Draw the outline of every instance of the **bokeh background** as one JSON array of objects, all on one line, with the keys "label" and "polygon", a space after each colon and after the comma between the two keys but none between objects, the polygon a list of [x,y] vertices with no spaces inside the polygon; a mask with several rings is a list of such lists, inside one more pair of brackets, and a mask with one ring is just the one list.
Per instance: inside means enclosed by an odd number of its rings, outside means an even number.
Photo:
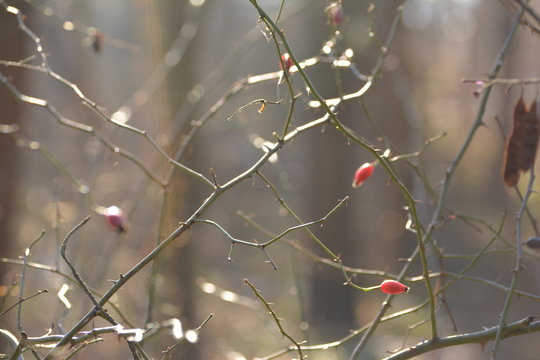
[{"label": "bokeh background", "polygon": [[[266,36],[255,9],[248,0],[118,1],[12,1],[5,2],[22,9],[28,25],[42,40],[51,68],[73,83],[114,118],[149,132],[169,154],[174,154],[189,131],[236,81],[250,75],[279,71],[275,46]],[[46,236],[33,247],[30,261],[67,269],[57,254],[62,237],[89,213],[93,218],[70,243],[69,255],[88,284],[104,293],[112,280],[131,268],[155,246],[157,240],[173,231],[209,194],[208,187],[178,170],[165,193],[135,165],[109,150],[93,137],[61,125],[43,109],[19,102],[6,87],[0,87],[0,123],[18,123],[21,136],[39,143],[41,152],[29,149],[9,135],[0,135],[0,257],[17,259],[43,228]],[[262,358],[290,345],[243,281],[247,277],[273,305],[286,330],[296,339],[312,344],[333,342],[371,321],[385,296],[377,292],[364,293],[345,286],[342,272],[317,262],[283,242],[268,248],[279,269],[275,272],[257,249],[236,246],[228,262],[229,242],[217,229],[198,223],[158,257],[155,306],[148,317],[149,266],[127,284],[114,299],[135,326],[143,327],[146,322],[180,318],[185,329],[196,328],[210,313],[214,314],[194,344],[181,344],[172,358],[236,360]],[[429,138],[445,135],[409,161],[420,169],[436,192],[447,168],[466,137],[478,109],[477,86],[461,79],[486,79],[508,33],[516,7],[512,1],[449,0],[413,0],[408,2],[379,78],[366,96],[341,105],[337,117],[380,150],[393,143],[395,155],[417,152]],[[416,245],[415,235],[406,230],[407,215],[404,198],[381,167],[360,189],[350,188],[355,168],[373,157],[328,126],[298,137],[261,169],[304,222],[320,219],[346,195],[351,199],[314,232],[349,266],[397,273]],[[539,95],[537,85],[507,87],[500,84],[493,89],[481,127],[453,179],[444,214],[460,214],[470,218],[445,219],[433,238],[446,255],[457,255],[441,261],[433,251],[428,252],[431,270],[457,272],[494,236],[487,227],[471,219],[480,219],[496,230],[507,213],[501,236],[513,243],[518,196],[502,182],[501,171],[504,145],[516,101],[522,94],[528,105]],[[263,154],[260,144],[282,129],[290,100],[285,85],[275,80],[247,87],[231,98],[198,132],[182,157],[182,162],[211,178],[210,168],[222,184],[248,168]],[[68,118],[93,126],[118,146],[133,153],[156,174],[164,178],[169,168],[165,159],[142,137],[103,121],[68,88],[41,72],[3,64],[0,71],[25,94],[46,99]],[[216,221],[238,239],[265,241],[268,237],[246,222],[241,213],[275,234],[296,224],[260,178],[255,177],[226,192],[203,217]],[[360,72],[369,75],[378,60],[401,1],[376,2],[343,0],[345,15],[337,50],[352,49],[352,60]],[[506,293],[486,283],[464,279],[450,286],[438,311],[441,337],[497,325]],[[28,269],[25,286],[27,295],[44,288],[50,291],[23,304],[23,326],[30,336],[67,331],[90,307],[90,300],[73,285],[67,295],[74,306],[68,312],[56,294],[66,280],[50,272]],[[322,47],[335,33],[324,11],[328,1],[286,0],[280,23],[296,57],[301,60],[322,54]],[[430,336],[427,308],[379,327],[362,359],[380,359],[402,346],[409,346]],[[534,30],[520,26],[500,76],[506,78],[538,77],[539,38]],[[513,248],[498,240],[468,275],[508,286],[515,260]],[[0,60],[19,61],[35,54],[35,45],[17,26],[16,18],[2,9],[0,16]],[[324,97],[356,91],[363,83],[348,70],[321,63],[306,71]],[[421,220],[428,225],[435,201],[415,172],[402,160],[393,167],[418,202]],[[503,341],[499,358],[536,359],[540,348],[534,334]],[[80,352],[75,358],[130,358],[126,345],[112,335]],[[91,205],[119,206],[127,212],[131,226],[127,234],[115,235]],[[298,97],[292,122],[295,127],[324,114],[308,107],[309,96],[297,72],[292,77]],[[454,347],[421,357],[427,359],[488,358],[490,343]],[[17,301],[19,265],[1,264],[3,307]],[[536,254],[528,252],[518,289],[540,294]],[[416,305],[426,299],[423,282],[410,282],[411,294],[395,299],[392,312]],[[311,359],[346,359],[359,337],[340,346],[308,353]],[[538,313],[538,302],[517,297],[509,313],[510,322]],[[154,359],[176,339],[164,332],[144,345]],[[325,256],[304,231],[296,231],[286,237],[321,256]],[[259,114],[257,105],[249,106],[229,119],[239,107],[258,99],[286,99]],[[0,326],[17,334],[15,311],[0,317]],[[48,161],[43,152],[52,154],[78,183],[78,187]],[[270,14],[278,14],[281,0],[260,0],[260,5]],[[383,277],[358,275],[354,281],[365,286],[377,285]],[[538,213],[538,197],[533,193],[529,205],[534,218]],[[535,235],[529,220],[524,221],[524,239]],[[419,263],[409,275],[421,275]],[[518,185],[525,190],[526,176]]]}]

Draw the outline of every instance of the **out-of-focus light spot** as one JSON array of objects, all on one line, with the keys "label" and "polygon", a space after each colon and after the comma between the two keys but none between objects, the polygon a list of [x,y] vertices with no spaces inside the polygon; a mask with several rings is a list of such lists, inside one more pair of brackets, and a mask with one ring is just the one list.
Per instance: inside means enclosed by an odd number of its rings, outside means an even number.
[{"label": "out-of-focus light spot", "polygon": [[175,318],[173,319],[171,319],[171,320],[173,324],[172,330],[173,336],[177,339],[179,339],[183,337],[184,335],[182,327],[182,325],[179,319]]},{"label": "out-of-focus light spot", "polygon": [[111,117],[112,120],[116,122],[123,123],[123,124],[127,122],[131,118],[132,112],[130,108],[126,106],[122,106],[121,108],[114,113]]},{"label": "out-of-focus light spot", "polygon": [[269,151],[273,149],[276,145],[275,143],[267,141],[264,141],[261,146],[263,149],[267,149],[264,151]]},{"label": "out-of-focus light spot", "polygon": [[29,148],[29,149],[33,150],[37,150],[41,147],[40,146],[39,142],[35,141],[31,141],[28,146]]},{"label": "out-of-focus light spot", "polygon": [[51,202],[34,209],[38,209],[41,216],[48,221],[52,223],[58,221],[62,223],[67,223],[73,221],[77,213],[77,207],[74,203],[70,202],[61,201],[59,202]]},{"label": "out-of-focus light spot", "polygon": [[115,206],[111,206],[107,208],[106,207],[105,214],[106,215],[112,216],[117,215],[122,215],[123,213],[123,212],[119,207]]},{"label": "out-of-focus light spot", "polygon": [[175,48],[170,50],[166,53],[164,61],[166,66],[168,67],[172,67],[178,64],[181,58],[181,54],[179,50]]},{"label": "out-of-focus light spot", "polygon": [[79,193],[83,195],[85,195],[89,193],[90,189],[88,186],[84,185],[80,185],[78,188]]},{"label": "out-of-focus light spot", "polygon": [[331,48],[330,46],[326,45],[325,44],[322,48],[322,52],[325,54],[330,54],[332,49]]},{"label": "out-of-focus light spot", "polygon": [[139,329],[135,329],[134,332],[135,333],[131,336],[126,337],[127,342],[128,341],[139,342],[143,339],[144,331],[145,330]]},{"label": "out-of-focus light spot", "polygon": [[405,26],[413,30],[422,30],[429,26],[432,20],[433,16],[433,5],[431,1],[421,0],[412,0],[405,8],[402,16],[403,22]]},{"label": "out-of-focus light spot", "polygon": [[63,24],[64,31],[65,30],[70,31],[74,30],[74,26],[73,22],[69,21],[65,21]]},{"label": "out-of-focus light spot", "polygon": [[53,11],[52,8],[48,7],[46,8],[45,8],[43,13],[45,13],[43,14],[47,16],[51,16],[53,15]]},{"label": "out-of-focus light spot", "polygon": [[326,41],[322,48],[322,52],[326,54],[330,54],[331,53],[333,48],[335,45],[335,41],[333,40],[328,40],[330,41]]},{"label": "out-of-focus light spot", "polygon": [[253,145],[257,148],[261,148],[264,142],[264,139],[254,134],[253,134],[249,136],[249,138]]},{"label": "out-of-focus light spot", "polygon": [[205,93],[205,89],[203,85],[198,84],[187,94],[187,98],[189,102],[193,103],[197,102],[203,97]]},{"label": "out-of-focus light spot", "polygon": [[19,129],[18,125],[16,124],[0,124],[0,133],[5,134],[9,134],[17,132]]},{"label": "out-of-focus light spot", "polygon": [[[266,141],[262,144],[262,148],[266,153],[273,149],[277,144],[267,141]],[[275,163],[278,161],[278,157],[277,153],[273,153],[268,159],[270,163]]]},{"label": "out-of-focus light spot", "polygon": [[6,12],[7,11],[13,14],[17,14],[19,13],[19,9],[16,8],[12,6],[7,6],[6,8]]},{"label": "out-of-focus light spot", "polygon": [[[149,97],[147,91],[139,90],[137,91],[136,91],[133,97],[133,102],[135,106],[139,107],[143,105],[147,102]],[[130,118],[131,116],[131,110],[130,112]]]},{"label": "out-of-focus light spot", "polygon": [[235,352],[232,351],[226,354],[226,359],[229,360],[246,360],[246,359],[242,354]]},{"label": "out-of-focus light spot", "polygon": [[458,42],[464,42],[469,40],[476,34],[478,26],[476,18],[471,10],[467,7],[458,7],[446,12],[442,16],[441,28],[443,34],[447,39]]},{"label": "out-of-focus light spot", "polygon": [[385,60],[384,65],[384,70],[388,71],[392,71],[396,70],[399,66],[400,65],[400,61],[399,57],[393,54],[389,54]]},{"label": "out-of-focus light spot", "polygon": [[222,291],[219,296],[222,300],[230,302],[237,302],[239,297],[238,296],[238,295],[230,291]]},{"label": "out-of-focus light spot", "polygon": [[306,66],[312,66],[316,64],[318,60],[315,58],[309,58],[311,59],[306,59],[305,61],[301,63],[301,65],[303,64],[302,68],[304,68]]},{"label": "out-of-focus light spot", "polygon": [[288,291],[289,295],[294,296],[296,296],[298,294],[298,290],[297,287],[293,286],[291,286]]},{"label": "out-of-focus light spot", "polygon": [[300,325],[299,323],[300,330],[305,331],[309,329],[309,323],[307,322],[300,322]]},{"label": "out-of-focus light spot", "polygon": [[192,39],[195,35],[197,30],[195,24],[194,26],[191,22],[187,22],[182,25],[180,32],[182,38],[188,40],[188,41]]},{"label": "out-of-focus light spot", "polygon": [[475,6],[480,1],[476,0],[453,0],[453,2],[460,4],[462,4],[468,6]]},{"label": "out-of-focus light spot", "polygon": [[[340,103],[341,101],[341,99],[337,98],[335,99],[329,99],[325,100],[325,103],[329,106],[334,106]],[[321,103],[317,100],[313,100],[308,102],[308,106],[312,107],[313,108],[317,108],[321,107]]]},{"label": "out-of-focus light spot", "polygon": [[192,330],[188,330],[185,335],[186,340],[191,343],[196,343],[198,340],[198,336],[197,332],[196,332]]},{"label": "out-of-focus light spot", "polygon": [[413,226],[412,228],[413,223],[411,219],[408,219],[408,220],[405,225],[405,229],[414,231]]},{"label": "out-of-focus light spot", "polygon": [[156,138],[157,143],[161,146],[165,146],[169,144],[169,137],[167,133],[161,133],[157,135]]},{"label": "out-of-focus light spot", "polygon": [[[276,146],[276,144],[265,140],[257,135],[253,134],[249,136],[250,143],[251,142],[257,148],[262,149],[266,154]],[[268,158],[269,162],[274,163],[278,161],[278,155],[275,153]]]},{"label": "out-of-focus light spot", "polygon": [[190,0],[190,3],[191,5],[196,7],[201,6],[205,3],[205,0]]},{"label": "out-of-focus light spot", "polygon": [[57,295],[60,300],[65,306],[67,309],[71,309],[71,304],[65,295],[69,289],[69,287],[67,284],[63,284],[57,294]]},{"label": "out-of-focus light spot", "polygon": [[345,50],[344,55],[345,57],[349,58],[349,59],[353,57],[354,53],[353,49],[349,48]]},{"label": "out-of-focus light spot", "polygon": [[351,64],[352,63],[348,60],[338,60],[334,61],[333,65],[337,67],[349,67]]},{"label": "out-of-focus light spot", "polygon": [[202,291],[209,294],[215,293],[216,289],[216,287],[215,285],[211,283],[206,282],[201,285],[201,287]]},{"label": "out-of-focus light spot", "polygon": [[165,276],[164,276],[161,274],[157,274],[155,277],[155,286],[158,287],[162,287],[165,282]]}]

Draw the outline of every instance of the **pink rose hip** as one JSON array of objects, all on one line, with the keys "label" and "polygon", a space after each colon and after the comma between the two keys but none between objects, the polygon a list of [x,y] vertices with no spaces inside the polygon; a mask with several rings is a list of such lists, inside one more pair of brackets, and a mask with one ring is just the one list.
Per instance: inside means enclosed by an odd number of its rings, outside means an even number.
[{"label": "pink rose hip", "polygon": [[102,211],[108,226],[112,229],[118,233],[124,233],[127,229],[127,221],[126,216],[123,210],[116,206],[111,206]]},{"label": "pink rose hip", "polygon": [[366,181],[372,174],[374,170],[375,166],[374,164],[370,163],[365,163],[359,167],[355,173],[352,184],[353,187],[358,187],[362,185],[364,181]]},{"label": "pink rose hip", "polygon": [[380,288],[383,293],[394,295],[408,292],[409,291],[409,287],[397,281],[393,280],[385,280],[381,283]]}]

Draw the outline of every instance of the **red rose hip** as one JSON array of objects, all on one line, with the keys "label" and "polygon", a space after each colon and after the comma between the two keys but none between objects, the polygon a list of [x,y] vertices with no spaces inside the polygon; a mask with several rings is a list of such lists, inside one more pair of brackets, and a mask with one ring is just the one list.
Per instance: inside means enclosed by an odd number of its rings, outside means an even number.
[{"label": "red rose hip", "polygon": [[334,26],[336,26],[340,25],[343,21],[345,17],[345,15],[342,4],[338,0],[338,2],[331,3],[325,10],[326,11],[329,18],[330,23]]},{"label": "red rose hip", "polygon": [[282,70],[284,65],[287,72],[294,64],[292,59],[288,53],[283,53],[281,57],[280,68]]},{"label": "red rose hip", "polygon": [[108,226],[112,229],[118,233],[124,233],[127,229],[127,221],[126,216],[123,210],[116,206],[111,206],[102,211]]},{"label": "red rose hip", "polygon": [[359,167],[355,173],[352,184],[353,187],[358,187],[362,185],[364,181],[368,179],[372,174],[374,170],[375,166],[374,164],[370,163],[365,163]]},{"label": "red rose hip", "polygon": [[393,280],[385,280],[381,283],[380,288],[383,293],[394,295],[402,293],[405,293],[409,291],[409,287],[397,281]]}]

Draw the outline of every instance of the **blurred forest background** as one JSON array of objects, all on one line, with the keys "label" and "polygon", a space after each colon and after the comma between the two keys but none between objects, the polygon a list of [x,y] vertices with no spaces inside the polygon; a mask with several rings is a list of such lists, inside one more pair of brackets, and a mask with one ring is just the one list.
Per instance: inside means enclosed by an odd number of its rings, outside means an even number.
[{"label": "blurred forest background", "polygon": [[[235,83],[246,76],[279,72],[279,57],[253,5],[247,0],[118,1],[14,0],[1,3],[21,9],[25,23],[41,39],[50,67],[71,82],[115,120],[147,131],[168,154],[175,154],[191,129]],[[58,253],[64,235],[89,214],[93,218],[71,239],[67,254],[88,285],[102,293],[194,212],[211,192],[206,183],[175,169],[170,186],[162,188],[133,163],[108,148],[95,137],[60,124],[43,108],[20,102],[8,87],[0,86],[0,124],[18,124],[20,137],[0,133],[0,257],[18,259],[43,229],[46,235],[34,245],[28,260],[70,272]],[[212,312],[215,316],[200,330],[198,341],[179,345],[172,358],[234,360],[263,358],[291,345],[244,281],[247,277],[273,306],[287,332],[307,345],[330,343],[369,323],[378,311],[385,294],[359,291],[345,285],[342,271],[319,262],[283,241],[267,248],[278,268],[276,272],[259,249],[236,245],[228,262],[230,242],[216,227],[196,223],[130,281],[112,299],[136,328],[148,322],[179,318],[185,330],[197,328]],[[392,44],[376,83],[363,97],[342,103],[337,117],[382,152],[392,143],[392,155],[415,153],[430,139],[437,138],[419,156],[409,158],[437,193],[446,170],[468,134],[479,107],[478,86],[461,79],[487,79],[520,5],[513,1],[447,0],[415,0],[407,1]],[[350,199],[323,223],[309,228],[348,266],[397,274],[417,244],[415,234],[405,228],[408,218],[404,197],[380,165],[361,188],[350,187],[355,169],[375,158],[328,125],[300,135],[260,169],[304,223],[320,219],[348,195]],[[481,127],[456,171],[441,222],[432,238],[448,257],[442,261],[433,250],[427,251],[430,270],[457,272],[494,236],[486,224],[497,230],[507,212],[501,236],[513,243],[519,197],[503,183],[501,173],[505,137],[510,132],[513,109],[521,93],[528,105],[539,95],[537,85],[515,86],[494,86]],[[205,177],[225,183],[253,165],[264,153],[263,143],[282,131],[290,103],[287,85],[276,78],[241,88],[196,132],[180,161]],[[92,126],[115,145],[135,155],[156,177],[165,179],[171,166],[145,137],[103,120],[68,87],[42,72],[5,63],[37,55],[27,63],[41,64],[34,41],[18,27],[16,16],[0,8],[0,72],[22,93],[49,101],[64,117]],[[496,326],[507,292],[488,284],[488,280],[508,287],[515,262],[514,248],[500,240],[466,275],[482,280],[461,279],[448,288],[438,312],[440,337]],[[201,218],[215,221],[237,239],[263,242],[271,238],[254,224],[277,234],[297,224],[258,175],[225,192]],[[339,56],[348,48],[351,61],[362,74],[371,75],[402,1],[343,0],[344,20],[339,26],[340,36],[334,51]],[[68,331],[93,306],[87,295],[72,283],[66,296],[74,307],[68,310],[56,294],[67,280],[51,272],[28,267],[26,274],[25,296],[45,288],[49,291],[22,304],[22,324],[29,337]],[[298,61],[320,55],[335,31],[324,10],[329,1],[285,0],[279,23]],[[361,359],[381,359],[391,351],[430,338],[428,307],[379,326]],[[538,34],[520,25],[499,78],[533,78],[540,71]],[[305,70],[323,97],[330,98],[358,90],[364,83],[349,69],[322,62]],[[436,198],[405,161],[395,161],[392,166],[417,201],[420,220],[428,226]],[[132,357],[124,341],[109,333],[103,343],[89,345],[74,357],[78,359],[124,359]],[[323,116],[324,110],[309,108],[311,97],[297,71],[290,73],[297,98],[291,129]],[[538,359],[540,345],[535,334],[503,340],[499,358]],[[4,262],[0,267],[3,310],[18,300],[21,266]],[[448,348],[418,357],[426,359],[488,358],[490,347],[474,344]],[[528,251],[517,288],[532,294],[540,294],[538,257]],[[125,210],[131,227],[122,235],[110,230],[97,209],[114,205]],[[423,281],[405,281],[412,291],[393,300],[391,313],[414,306],[427,299]],[[311,359],[346,359],[360,338],[356,337],[339,346],[307,353]],[[509,311],[508,322],[538,314],[538,301],[519,296]],[[155,359],[177,340],[165,333],[145,341],[144,349]],[[327,257],[302,229],[287,234],[286,239],[318,255]],[[15,308],[0,318],[0,327],[18,334]],[[275,19],[283,2],[278,0],[260,0],[259,5]],[[377,285],[388,276],[362,275],[353,279],[363,286]],[[259,112],[260,103],[236,110],[256,99],[284,100]],[[538,195],[533,194],[528,205],[534,217],[540,212]],[[149,283],[156,285],[153,309],[148,310]],[[536,235],[528,219],[524,224],[524,239]],[[408,275],[421,276],[422,266],[417,261]],[[11,351],[7,342],[0,338],[2,352]],[[281,358],[298,358],[292,351]],[[527,176],[518,185],[526,189]],[[103,319],[92,325],[105,326]]]}]

